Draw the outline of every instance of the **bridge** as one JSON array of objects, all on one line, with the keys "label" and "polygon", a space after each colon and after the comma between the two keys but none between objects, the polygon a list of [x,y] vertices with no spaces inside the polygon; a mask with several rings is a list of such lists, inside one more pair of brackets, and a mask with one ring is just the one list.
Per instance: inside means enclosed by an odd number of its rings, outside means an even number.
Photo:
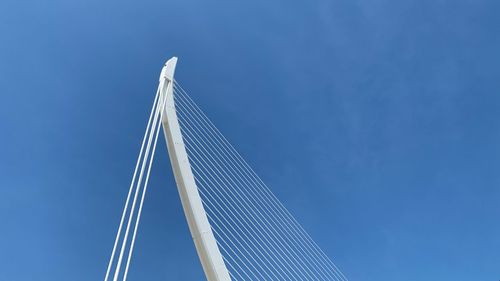
[{"label": "bridge", "polygon": [[164,133],[173,172],[188,225],[207,280],[212,281],[245,280],[328,280],[347,281],[346,277],[322,250],[236,150],[183,88],[173,77],[178,58],[174,57],[167,61],[161,72],[158,86],[118,229],[104,280],[126,280],[131,261],[152,165],[161,128]]}]

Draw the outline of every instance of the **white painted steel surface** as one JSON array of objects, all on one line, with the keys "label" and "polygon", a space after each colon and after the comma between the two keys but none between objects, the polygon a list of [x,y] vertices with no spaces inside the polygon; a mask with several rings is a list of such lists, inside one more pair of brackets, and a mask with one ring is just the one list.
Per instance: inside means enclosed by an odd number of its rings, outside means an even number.
[{"label": "white painted steel surface", "polygon": [[214,236],[201,200],[191,168],[182,136],[176,112],[173,94],[173,81],[177,58],[174,57],[167,61],[160,74],[160,97],[166,97],[166,102],[162,117],[162,123],[167,144],[169,156],[182,204],[193,240],[205,274],[208,281],[227,281],[231,280],[230,276],[223,259]]}]

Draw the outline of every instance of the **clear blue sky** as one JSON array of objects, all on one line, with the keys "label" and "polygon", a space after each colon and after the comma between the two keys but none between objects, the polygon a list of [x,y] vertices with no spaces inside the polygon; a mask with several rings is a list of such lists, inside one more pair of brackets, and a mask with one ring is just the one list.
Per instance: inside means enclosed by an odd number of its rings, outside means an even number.
[{"label": "clear blue sky", "polygon": [[[467,281],[500,280],[500,2],[491,0],[335,1],[217,1],[40,1],[2,0],[0,10],[0,281],[101,280],[104,274],[162,63],[172,55],[180,57],[176,77],[329,255],[352,281]],[[202,272],[186,225],[163,142],[159,146],[129,280],[201,280]]]}]

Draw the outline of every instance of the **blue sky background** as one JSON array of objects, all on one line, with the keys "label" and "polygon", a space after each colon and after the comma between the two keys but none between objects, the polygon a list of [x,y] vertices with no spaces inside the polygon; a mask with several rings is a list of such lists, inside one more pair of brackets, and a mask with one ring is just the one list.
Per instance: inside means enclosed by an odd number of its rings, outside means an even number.
[{"label": "blue sky background", "polygon": [[[174,55],[180,57],[176,77],[321,246],[352,281],[500,280],[500,22],[498,1],[440,1],[436,0],[392,1],[209,1],[41,1],[1,0],[0,5],[0,261],[0,280],[99,280],[103,277],[163,61]],[[154,165],[129,280],[201,280],[203,275],[187,228],[162,139]]]}]

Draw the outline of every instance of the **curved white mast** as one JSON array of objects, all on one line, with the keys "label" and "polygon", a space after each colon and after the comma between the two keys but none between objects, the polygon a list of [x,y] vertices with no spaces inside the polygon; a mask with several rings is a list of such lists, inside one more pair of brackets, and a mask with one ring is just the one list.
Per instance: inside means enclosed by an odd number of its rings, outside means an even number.
[{"label": "curved white mast", "polygon": [[208,281],[229,281],[231,279],[220,252],[203,206],[194,178],[186,151],[179,124],[176,113],[173,92],[173,88],[174,74],[177,61],[177,57],[171,57],[165,64],[161,72],[159,81],[160,85],[160,97],[165,97],[166,101],[162,116],[162,123],[167,144],[168,152],[180,197],[184,211],[195,246],[205,274]]}]

